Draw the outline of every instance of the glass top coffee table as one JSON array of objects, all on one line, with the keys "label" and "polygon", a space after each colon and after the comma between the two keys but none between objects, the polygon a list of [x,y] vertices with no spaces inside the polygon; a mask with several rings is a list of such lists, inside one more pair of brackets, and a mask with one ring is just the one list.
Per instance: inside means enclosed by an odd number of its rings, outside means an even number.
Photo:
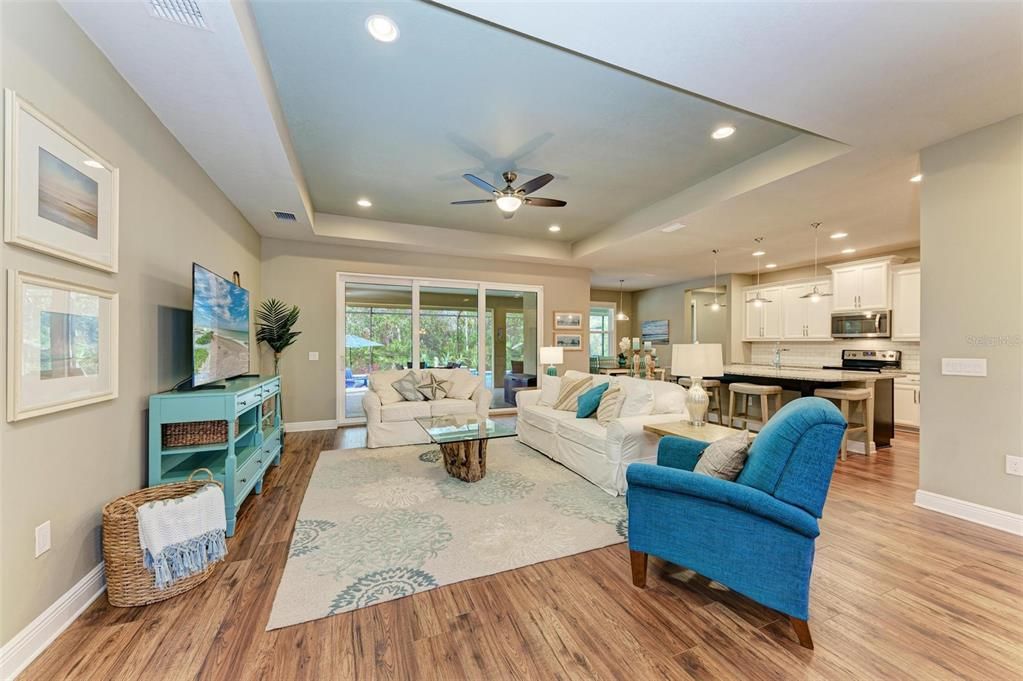
[{"label": "glass top coffee table", "polygon": [[427,433],[433,442],[440,446],[445,468],[449,475],[467,482],[477,482],[486,475],[486,456],[487,442],[491,439],[513,437],[516,433],[512,425],[497,422],[471,414],[416,418],[415,420]]}]

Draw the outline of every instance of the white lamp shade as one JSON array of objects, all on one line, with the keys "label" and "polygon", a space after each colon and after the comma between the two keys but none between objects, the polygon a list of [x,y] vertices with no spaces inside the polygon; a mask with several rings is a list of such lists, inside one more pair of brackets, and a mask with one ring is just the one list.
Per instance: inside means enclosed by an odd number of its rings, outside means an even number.
[{"label": "white lamp shade", "polygon": [[721,344],[677,344],[672,346],[672,360],[671,373],[675,376],[684,376],[704,378],[724,375]]},{"label": "white lamp shade", "polygon": [[540,363],[546,365],[559,365],[563,363],[564,352],[562,347],[540,347]]}]

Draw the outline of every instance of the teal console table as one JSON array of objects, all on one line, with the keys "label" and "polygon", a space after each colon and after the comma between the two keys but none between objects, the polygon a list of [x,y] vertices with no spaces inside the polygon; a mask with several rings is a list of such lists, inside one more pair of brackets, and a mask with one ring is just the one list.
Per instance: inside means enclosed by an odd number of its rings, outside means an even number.
[{"label": "teal console table", "polygon": [[[186,480],[193,471],[199,468],[208,468],[224,486],[227,536],[233,536],[239,507],[250,492],[261,493],[264,474],[271,465],[279,465],[283,446],[281,423],[280,377],[245,377],[228,380],[226,389],[158,393],[149,397],[149,451],[148,482],[150,486]],[[225,422],[225,441],[209,444],[166,446],[168,426],[212,421]]]}]

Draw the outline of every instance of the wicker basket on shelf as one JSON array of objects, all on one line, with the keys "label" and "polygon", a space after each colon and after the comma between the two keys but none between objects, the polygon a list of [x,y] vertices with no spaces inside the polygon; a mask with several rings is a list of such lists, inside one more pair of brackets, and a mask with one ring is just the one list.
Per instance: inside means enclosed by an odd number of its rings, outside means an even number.
[{"label": "wicker basket on shelf", "polygon": [[[208,445],[211,444],[226,444],[228,439],[227,430],[227,422],[222,420],[213,420],[209,421],[201,421],[174,423],[166,423],[162,425],[162,447],[167,448]],[[234,425],[234,435],[237,436],[240,431],[240,420],[236,419]]]},{"label": "wicker basket on shelf", "polygon": [[[138,507],[149,502],[183,497],[193,493],[211,482],[222,487],[209,469],[201,468],[193,472],[186,481],[147,488],[121,497],[105,505],[102,512],[103,527],[102,534],[108,601],[115,607],[132,607],[145,605],[168,599],[191,589],[206,581],[212,574],[216,564],[211,564],[202,572],[180,580],[162,590],[156,588],[153,575],[143,565],[143,554],[139,540]],[[198,473],[205,473],[209,478],[200,480],[191,479]]]}]

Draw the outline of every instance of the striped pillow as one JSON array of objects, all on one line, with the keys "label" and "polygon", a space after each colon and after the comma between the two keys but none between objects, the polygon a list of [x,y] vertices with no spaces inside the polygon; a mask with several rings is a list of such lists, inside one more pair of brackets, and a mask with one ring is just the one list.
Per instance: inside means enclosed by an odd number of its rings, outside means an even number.
[{"label": "striped pillow", "polygon": [[559,395],[553,406],[554,410],[577,411],[578,407],[578,398],[591,387],[592,379],[589,375],[578,378],[573,378],[564,377],[561,381]]},{"label": "striped pillow", "polygon": [[603,394],[596,413],[596,418],[600,426],[606,426],[617,417],[620,412],[625,395],[620,386],[614,385]]}]

